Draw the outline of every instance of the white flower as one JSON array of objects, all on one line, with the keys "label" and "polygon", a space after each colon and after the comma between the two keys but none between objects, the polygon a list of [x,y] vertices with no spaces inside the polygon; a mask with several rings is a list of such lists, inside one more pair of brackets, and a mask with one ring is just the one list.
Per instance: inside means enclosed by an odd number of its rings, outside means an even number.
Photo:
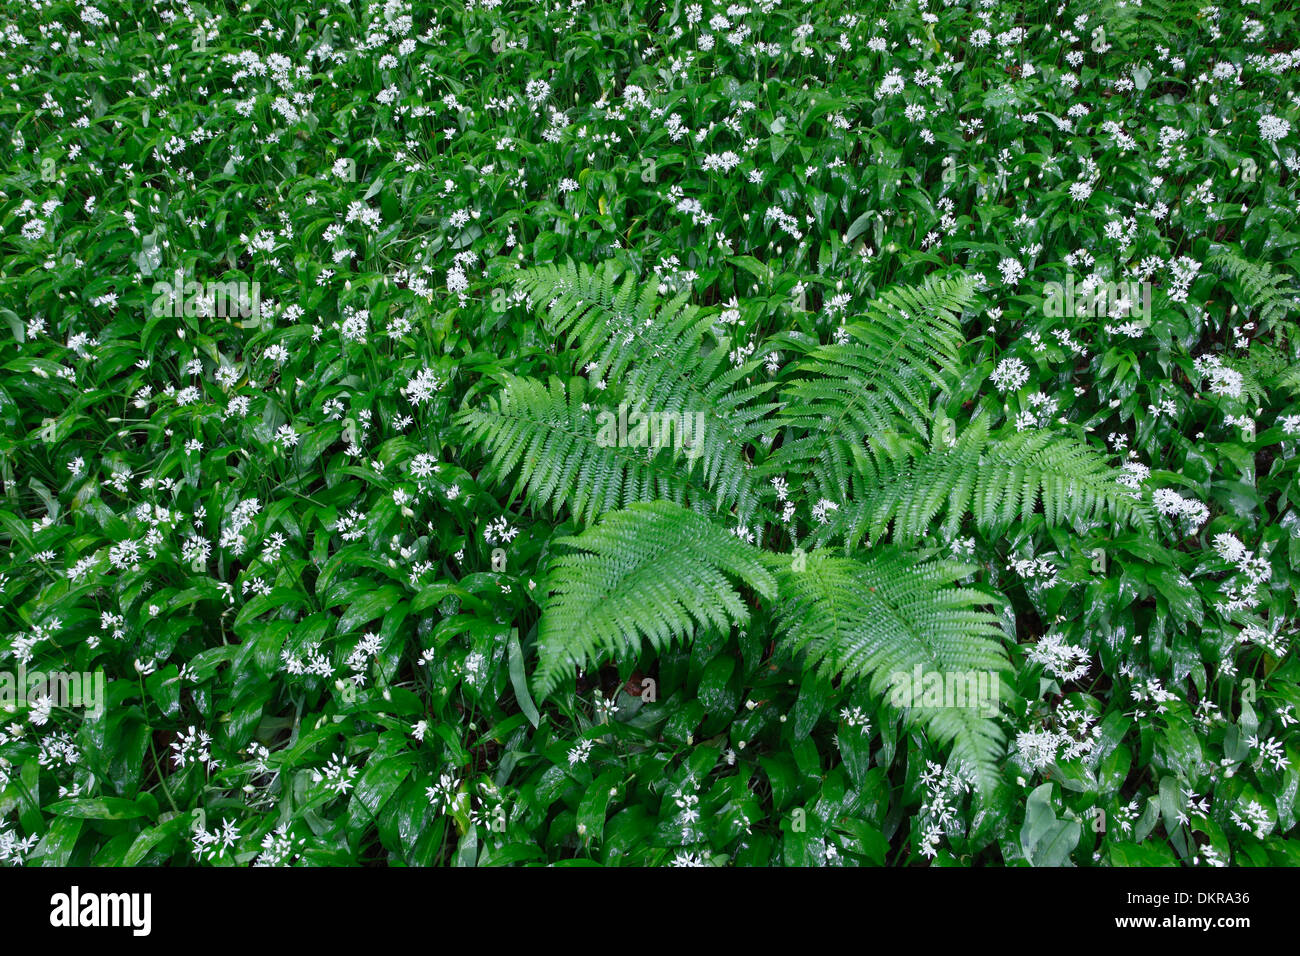
[{"label": "white flower", "polygon": [[1262,139],[1270,143],[1276,142],[1290,133],[1290,123],[1286,120],[1270,114],[1266,114],[1259,119],[1258,124],[1259,132]]},{"label": "white flower", "polygon": [[590,756],[594,743],[592,740],[582,740],[575,745],[568,753],[568,759],[570,766],[575,766],[586,762]]},{"label": "white flower", "polygon": [[345,757],[337,756],[331,757],[323,771],[315,771],[312,776],[313,781],[319,783],[324,782],[327,789],[332,789],[337,794],[345,794],[353,785],[353,781],[359,770],[349,765]]},{"label": "white flower", "polygon": [[431,368],[424,367],[418,374],[409,380],[405,388],[401,390],[411,403],[417,405],[431,400],[434,393],[442,389],[445,383]]},{"label": "white flower", "polygon": [[877,88],[875,94],[877,99],[896,94],[902,91],[905,87],[905,82],[901,76],[901,70],[895,68],[884,78]]},{"label": "white flower", "polygon": [[1019,261],[1005,256],[999,263],[999,271],[1001,272],[1004,283],[1014,287],[1027,273],[1024,267]]},{"label": "white flower", "polygon": [[1058,633],[1048,633],[1029,649],[1027,658],[1031,663],[1041,664],[1048,673],[1062,681],[1074,681],[1085,675],[1089,668],[1089,655],[1086,648],[1066,643],[1063,636]]},{"label": "white flower", "polygon": [[1002,360],[991,375],[991,380],[1000,392],[1004,393],[1010,390],[1017,390],[1027,382],[1029,377],[1029,370],[1019,358],[1009,357]]}]

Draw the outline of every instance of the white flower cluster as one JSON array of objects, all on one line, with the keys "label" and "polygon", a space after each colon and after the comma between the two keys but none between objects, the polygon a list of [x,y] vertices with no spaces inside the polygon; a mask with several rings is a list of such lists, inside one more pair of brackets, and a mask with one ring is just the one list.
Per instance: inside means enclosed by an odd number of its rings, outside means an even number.
[{"label": "white flower cluster", "polygon": [[995,369],[991,376],[991,380],[1001,393],[1017,390],[1025,384],[1029,377],[1029,370],[1021,359],[1013,357],[1009,357],[1001,361]]},{"label": "white flower cluster", "polygon": [[432,369],[425,367],[415,376],[409,380],[407,386],[401,390],[411,403],[417,405],[430,401],[435,393],[444,387],[445,381],[436,374]]},{"label": "white flower cluster", "polygon": [[1068,698],[1056,708],[1051,717],[1053,726],[1024,731],[1017,734],[1012,758],[1025,769],[1036,772],[1046,769],[1059,760],[1070,760],[1092,754],[1099,732],[1096,716],[1075,706]]},{"label": "white flower cluster", "polygon": [[938,853],[940,840],[950,831],[962,825],[958,812],[962,797],[971,792],[975,782],[972,776],[962,767],[943,768],[931,761],[927,761],[927,769],[920,774],[920,782],[926,789],[919,813],[920,835],[918,851],[925,857],[932,858]]},{"label": "white flower cluster", "polygon": [[1208,376],[1211,380],[1210,390],[1214,394],[1234,398],[1242,396],[1243,377],[1240,373],[1224,365],[1222,359],[1216,355],[1204,355],[1196,358],[1193,363],[1196,371],[1203,378]]},{"label": "white flower cluster", "polygon": [[1190,498],[1185,498],[1170,489],[1158,489],[1153,494],[1153,502],[1158,511],[1170,518],[1184,518],[1187,534],[1196,534],[1209,516],[1208,508],[1202,503]]},{"label": "white flower cluster", "polygon": [[1226,614],[1255,607],[1258,603],[1258,588],[1272,577],[1272,567],[1266,558],[1257,556],[1252,552],[1233,534],[1224,532],[1216,535],[1212,542],[1214,549],[1222,559],[1235,565],[1237,570],[1245,575],[1246,580],[1240,584],[1235,581],[1226,582],[1221,589],[1227,600],[1218,602],[1217,606]]},{"label": "white flower cluster", "polygon": [[1067,643],[1062,634],[1053,632],[1043,636],[1028,652],[1027,659],[1033,663],[1042,665],[1047,672],[1059,680],[1067,682],[1076,680],[1086,675],[1089,669],[1089,654],[1085,648]]},{"label": "white flower cluster", "polygon": [[1031,589],[1050,588],[1056,584],[1058,569],[1048,556],[1040,556],[1026,559],[1014,559],[1008,566],[1008,570],[1014,571],[1018,576],[1027,581]]}]

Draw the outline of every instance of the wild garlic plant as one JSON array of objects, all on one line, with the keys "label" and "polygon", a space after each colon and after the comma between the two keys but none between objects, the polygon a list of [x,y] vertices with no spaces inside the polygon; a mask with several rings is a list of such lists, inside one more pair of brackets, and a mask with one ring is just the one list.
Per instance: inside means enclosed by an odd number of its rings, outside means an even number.
[{"label": "wild garlic plant", "polygon": [[1295,865],[1299,791],[1295,587],[1300,576],[1297,11],[1285,0],[747,2],[622,5],[604,0],[193,4],[178,0],[15,0],[4,5],[0,178],[0,863],[26,865],[513,865],[585,860],[612,865]]}]

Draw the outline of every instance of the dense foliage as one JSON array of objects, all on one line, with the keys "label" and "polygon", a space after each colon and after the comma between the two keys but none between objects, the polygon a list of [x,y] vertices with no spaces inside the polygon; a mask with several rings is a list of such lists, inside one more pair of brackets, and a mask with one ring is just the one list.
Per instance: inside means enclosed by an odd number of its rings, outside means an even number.
[{"label": "dense foliage", "polygon": [[7,0],[0,167],[0,862],[40,865],[483,865],[587,862],[630,865],[1293,865],[1300,862],[1300,668],[1294,650],[1300,557],[1299,14],[1284,0],[1007,3],[1002,0],[617,4],[599,0],[196,4]]}]

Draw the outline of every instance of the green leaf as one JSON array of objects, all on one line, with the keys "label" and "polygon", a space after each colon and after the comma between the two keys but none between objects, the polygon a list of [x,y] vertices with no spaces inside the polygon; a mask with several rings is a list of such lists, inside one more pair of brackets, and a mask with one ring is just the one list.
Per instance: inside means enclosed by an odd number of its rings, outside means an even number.
[{"label": "green leaf", "polygon": [[567,670],[594,662],[599,654],[634,653],[643,637],[660,649],[702,627],[728,628],[748,621],[749,610],[732,580],[737,580],[768,598],[775,597],[776,582],[752,548],[702,517],[668,502],[638,503],[608,515],[581,535],[561,539],[557,544],[566,551],[554,561],[546,580],[547,599],[538,631],[539,671],[536,680],[544,695],[554,688]]},{"label": "green leaf", "polygon": [[621,771],[608,771],[596,779],[587,789],[582,799],[577,812],[577,823],[579,836],[588,845],[598,845],[602,843],[606,821],[607,808],[612,797],[611,793],[624,778]]},{"label": "green leaf", "polygon": [[149,807],[135,800],[115,797],[102,798],[80,798],[58,801],[48,807],[49,812],[59,816],[101,820],[127,820],[150,816]]},{"label": "green leaf", "polygon": [[478,847],[477,830],[473,825],[466,829],[459,842],[455,856],[454,865],[458,867],[476,867],[478,857]]},{"label": "green leaf", "polygon": [[1080,824],[1074,821],[1062,821],[1057,819],[1052,803],[1053,787],[1052,783],[1044,783],[1035,789],[1028,798],[1024,823],[1020,834],[1021,848],[1033,866],[1057,867],[1070,865],[1070,854],[1078,843],[1082,832]]},{"label": "green leaf", "polygon": [[524,668],[523,653],[519,638],[518,629],[512,629],[508,643],[508,665],[510,680],[520,709],[534,728],[540,727],[540,715],[529,690]]}]

